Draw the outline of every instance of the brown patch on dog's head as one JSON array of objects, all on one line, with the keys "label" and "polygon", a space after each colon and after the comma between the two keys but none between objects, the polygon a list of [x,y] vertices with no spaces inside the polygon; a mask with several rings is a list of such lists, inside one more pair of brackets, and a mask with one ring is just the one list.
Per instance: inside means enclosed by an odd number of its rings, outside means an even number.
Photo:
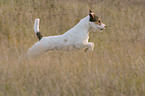
[{"label": "brown patch on dog's head", "polygon": [[95,23],[99,25],[101,25],[101,23],[102,23],[100,18],[98,18],[98,20],[93,23]]},{"label": "brown patch on dog's head", "polygon": [[97,18],[99,17],[95,15],[92,11],[93,10],[89,10],[89,12],[90,20],[88,21],[92,22],[97,23],[95,24],[101,25],[101,23],[102,23],[100,18]]},{"label": "brown patch on dog's head", "polygon": [[98,20],[98,16],[95,15],[92,11],[93,10],[89,10],[89,12],[90,20],[88,21],[92,22],[96,22]]}]

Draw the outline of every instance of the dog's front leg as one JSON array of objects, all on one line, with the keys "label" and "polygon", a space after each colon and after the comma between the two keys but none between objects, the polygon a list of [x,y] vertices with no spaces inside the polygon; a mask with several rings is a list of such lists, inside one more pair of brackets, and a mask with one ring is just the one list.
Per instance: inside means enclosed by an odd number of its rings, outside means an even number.
[{"label": "dog's front leg", "polygon": [[86,50],[85,48],[85,52],[92,51],[93,51],[94,47],[94,43],[92,42],[87,42],[89,43],[85,44]]}]

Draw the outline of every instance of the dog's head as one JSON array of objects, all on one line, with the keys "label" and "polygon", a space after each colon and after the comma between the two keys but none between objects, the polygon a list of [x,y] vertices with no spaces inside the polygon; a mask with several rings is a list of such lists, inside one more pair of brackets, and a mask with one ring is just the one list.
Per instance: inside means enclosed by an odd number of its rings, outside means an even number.
[{"label": "dog's head", "polygon": [[101,19],[92,12],[92,10],[90,10],[89,15],[90,19],[89,19],[91,27],[92,27],[101,31],[103,31],[106,27],[106,25],[102,23]]}]

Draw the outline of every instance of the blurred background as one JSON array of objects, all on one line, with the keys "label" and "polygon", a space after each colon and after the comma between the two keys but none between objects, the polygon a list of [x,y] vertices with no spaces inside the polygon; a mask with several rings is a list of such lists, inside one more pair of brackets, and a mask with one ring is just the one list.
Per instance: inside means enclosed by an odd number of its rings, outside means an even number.
[{"label": "blurred background", "polygon": [[[145,48],[145,0],[0,0],[0,96],[144,96],[145,94]],[[93,52],[86,53],[82,50],[70,52],[58,51],[51,51],[44,54],[38,58],[29,61],[17,62],[20,55],[26,54],[27,50],[38,40],[35,35],[33,29],[34,20],[37,18],[40,18],[40,32],[45,36],[57,35],[62,34],[71,28],[76,24],[83,18],[89,14],[89,9],[93,10],[94,13],[101,18],[102,22],[107,25],[107,29],[102,32],[95,30],[90,30],[90,37],[89,41],[95,42],[95,47]]]}]

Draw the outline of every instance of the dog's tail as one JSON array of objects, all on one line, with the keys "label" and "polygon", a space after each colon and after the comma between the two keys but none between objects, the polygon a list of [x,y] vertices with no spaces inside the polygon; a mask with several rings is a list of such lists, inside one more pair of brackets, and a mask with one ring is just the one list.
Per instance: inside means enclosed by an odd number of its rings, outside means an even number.
[{"label": "dog's tail", "polygon": [[39,23],[40,19],[35,19],[34,28],[35,33],[40,41],[42,37],[43,37],[40,32],[39,29]]}]

